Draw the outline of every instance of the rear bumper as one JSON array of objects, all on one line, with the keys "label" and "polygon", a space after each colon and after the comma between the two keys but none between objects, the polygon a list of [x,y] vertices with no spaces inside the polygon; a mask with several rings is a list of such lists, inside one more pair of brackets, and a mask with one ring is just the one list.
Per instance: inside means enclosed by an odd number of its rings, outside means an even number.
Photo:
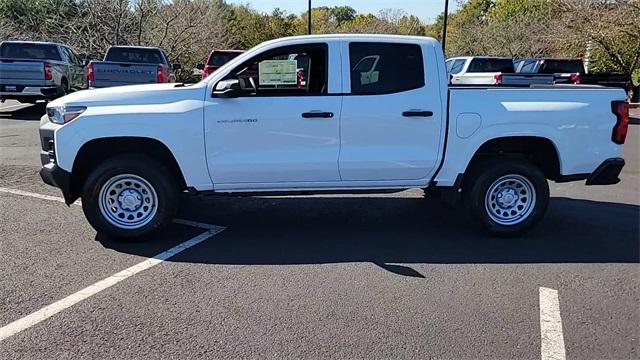
[{"label": "rear bumper", "polygon": [[54,162],[50,162],[42,167],[39,173],[43,181],[47,184],[58,188],[61,190],[67,204],[69,205],[76,199],[72,199],[70,193],[70,182],[71,174],[57,166]]},{"label": "rear bumper", "polygon": [[625,164],[624,159],[620,158],[609,158],[602,163],[595,171],[588,176],[586,183],[586,185],[609,185],[616,184],[620,181],[619,176],[620,173]]},{"label": "rear bumper", "polygon": [[16,86],[18,91],[0,91],[0,98],[5,99],[12,99],[16,100],[25,99],[51,99],[55,97],[58,92],[57,86],[25,86],[6,84],[8,85],[3,85],[3,89],[9,86]]}]

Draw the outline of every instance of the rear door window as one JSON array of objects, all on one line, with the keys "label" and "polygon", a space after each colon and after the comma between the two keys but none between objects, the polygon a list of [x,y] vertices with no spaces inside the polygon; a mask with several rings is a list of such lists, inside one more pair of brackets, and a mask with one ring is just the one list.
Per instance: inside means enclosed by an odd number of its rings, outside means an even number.
[{"label": "rear door window", "polygon": [[493,73],[497,72],[508,73],[513,73],[515,72],[513,63],[512,59],[504,58],[474,58],[470,63],[468,72],[473,73]]},{"label": "rear door window", "polygon": [[105,58],[105,61],[128,63],[139,63],[160,64],[164,63],[162,54],[159,50],[155,49],[133,48],[112,48],[109,49]]},{"label": "rear door window", "polygon": [[48,44],[26,43],[3,43],[0,47],[0,57],[8,58],[27,59],[61,61],[61,57],[56,45]]},{"label": "rear door window", "polygon": [[446,64],[446,69],[449,74],[451,72],[451,70],[454,60],[448,60],[444,63]]},{"label": "rear door window", "polygon": [[419,88],[425,86],[422,51],[420,45],[410,44],[380,43],[353,43],[349,44],[351,93],[355,95],[364,95],[387,94],[401,92]]}]

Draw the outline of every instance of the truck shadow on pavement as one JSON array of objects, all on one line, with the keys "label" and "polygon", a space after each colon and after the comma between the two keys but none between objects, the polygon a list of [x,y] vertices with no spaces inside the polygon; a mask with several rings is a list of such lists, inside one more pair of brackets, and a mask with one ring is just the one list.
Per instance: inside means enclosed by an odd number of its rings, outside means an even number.
[{"label": "truck shadow on pavement", "polygon": [[18,120],[27,121],[39,121],[42,116],[46,113],[46,103],[39,103],[32,105],[25,105],[25,107],[20,108],[16,110],[5,110],[0,107],[0,119]]},{"label": "truck shadow on pavement", "polygon": [[[398,264],[424,263],[439,264],[474,264],[587,263],[640,263],[639,230],[640,206],[633,205],[561,198],[553,198],[545,218],[539,226],[523,237],[511,239],[493,238],[479,233],[460,209],[447,207],[436,202],[417,198],[242,198],[209,197],[188,199],[184,202],[180,217],[227,227],[224,232],[167,261],[210,264],[266,265],[315,264],[353,262],[371,262],[400,275],[422,277],[416,270]],[[97,239],[106,247],[121,252],[150,257],[169,246],[161,242],[137,243],[119,243],[98,234]]]}]

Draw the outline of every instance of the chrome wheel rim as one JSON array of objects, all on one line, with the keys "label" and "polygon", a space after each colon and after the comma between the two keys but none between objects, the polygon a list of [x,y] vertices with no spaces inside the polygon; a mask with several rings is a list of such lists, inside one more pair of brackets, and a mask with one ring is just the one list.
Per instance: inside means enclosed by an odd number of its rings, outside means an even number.
[{"label": "chrome wheel rim", "polygon": [[157,212],[158,198],[155,190],[151,184],[140,176],[129,174],[121,174],[113,177],[106,182],[102,187],[99,194],[99,208],[104,218],[111,224],[123,229],[138,229],[148,224],[154,217]]},{"label": "chrome wheel rim", "polygon": [[490,218],[495,222],[501,225],[515,225],[525,220],[533,211],[536,200],[536,194],[534,186],[528,179],[520,175],[512,174],[501,177],[492,183],[486,194],[485,201],[485,208]]}]

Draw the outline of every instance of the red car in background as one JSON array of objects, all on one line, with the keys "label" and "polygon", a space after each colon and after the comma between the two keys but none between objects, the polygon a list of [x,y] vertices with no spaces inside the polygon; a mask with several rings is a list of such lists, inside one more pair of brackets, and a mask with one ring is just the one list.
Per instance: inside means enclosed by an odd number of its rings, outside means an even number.
[{"label": "red car in background", "polygon": [[198,64],[197,67],[198,69],[203,70],[202,75],[202,79],[206,78],[210,74],[219,68],[239,55],[245,51],[242,50],[213,50],[210,54],[205,64]]}]

